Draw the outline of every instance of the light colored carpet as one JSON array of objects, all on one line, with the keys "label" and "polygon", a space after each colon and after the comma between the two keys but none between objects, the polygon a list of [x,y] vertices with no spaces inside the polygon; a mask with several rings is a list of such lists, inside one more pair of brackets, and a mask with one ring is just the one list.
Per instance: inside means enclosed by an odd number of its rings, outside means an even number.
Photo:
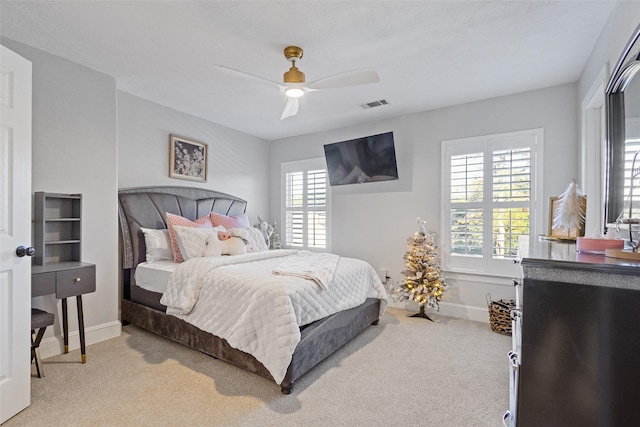
[{"label": "light colored carpet", "polygon": [[291,395],[283,395],[275,383],[132,326],[124,327],[121,337],[87,347],[87,364],[80,364],[78,351],[43,360],[46,377],[38,379],[33,368],[31,406],[7,422],[6,426],[46,425],[149,426],[392,426],[500,426],[502,413],[508,409],[508,371],[507,354],[511,345],[511,338],[492,332],[487,324],[433,315],[435,322],[408,317],[411,312],[390,307],[378,326],[372,326],[300,379]]}]

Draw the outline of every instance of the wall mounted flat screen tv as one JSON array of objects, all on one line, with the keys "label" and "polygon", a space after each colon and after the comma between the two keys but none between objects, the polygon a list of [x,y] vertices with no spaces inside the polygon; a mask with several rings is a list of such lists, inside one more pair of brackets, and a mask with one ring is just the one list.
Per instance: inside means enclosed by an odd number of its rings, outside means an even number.
[{"label": "wall mounted flat screen tv", "polygon": [[325,155],[330,184],[332,186],[361,183],[397,180],[398,176],[393,131],[380,134],[334,143],[324,145]]}]

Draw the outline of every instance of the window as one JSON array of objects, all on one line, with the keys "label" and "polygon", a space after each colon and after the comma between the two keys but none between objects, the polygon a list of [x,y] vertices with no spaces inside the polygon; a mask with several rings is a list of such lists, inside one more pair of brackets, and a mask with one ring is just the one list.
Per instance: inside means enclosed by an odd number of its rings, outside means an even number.
[{"label": "window", "polygon": [[313,250],[330,250],[330,188],[328,184],[326,166],[323,158],[283,163],[282,168],[283,229],[281,239],[285,247],[291,248]]},{"label": "window", "polygon": [[[619,214],[618,219],[635,218],[640,217],[640,187],[638,184],[638,170],[640,167],[640,153],[635,164],[635,172],[633,172],[634,183],[633,190],[633,194],[631,194],[631,190],[633,159],[640,150],[640,119],[636,118],[626,118],[624,153],[624,202],[622,211]],[[633,212],[629,213],[630,203],[632,208]]]},{"label": "window", "polygon": [[535,235],[541,221],[540,215],[535,215],[536,188],[542,188],[536,159],[542,154],[542,130],[533,130],[443,142],[443,171],[442,256],[445,269],[497,275],[513,275],[512,261],[517,257],[520,236]]}]

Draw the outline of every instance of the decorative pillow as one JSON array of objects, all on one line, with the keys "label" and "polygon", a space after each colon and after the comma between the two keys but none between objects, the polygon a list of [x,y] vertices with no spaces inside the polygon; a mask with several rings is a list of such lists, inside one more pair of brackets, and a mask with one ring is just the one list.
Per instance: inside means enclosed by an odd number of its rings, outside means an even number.
[{"label": "decorative pillow", "polygon": [[207,236],[205,242],[205,246],[202,255],[204,257],[217,257],[223,255],[222,244],[221,246],[222,241],[219,240],[217,233]]},{"label": "decorative pillow", "polygon": [[140,228],[144,234],[146,251],[146,261],[150,262],[162,260],[173,260],[174,258],[171,243],[169,236],[169,231],[166,229],[156,229]]},{"label": "decorative pillow", "polygon": [[172,214],[167,212],[166,217],[173,254],[173,258],[175,262],[183,262],[184,259],[180,252],[180,250],[176,239],[176,235],[174,229],[175,226],[179,226],[195,228],[213,228],[213,226],[208,215],[197,219],[193,221],[178,215]]},{"label": "decorative pillow", "polygon": [[227,230],[234,236],[240,237],[246,241],[246,252],[249,253],[255,252],[266,251],[269,249],[265,241],[263,233],[259,229],[252,227],[248,227],[244,228],[238,228]]},{"label": "decorative pillow", "polygon": [[[241,255],[247,253],[247,247],[242,239],[238,237],[231,237],[230,239],[224,240],[218,240],[216,251],[218,248],[223,255]],[[207,249],[204,256],[207,256]],[[209,246],[206,247],[209,248]]]},{"label": "decorative pillow", "polygon": [[205,256],[219,256],[223,254],[220,249],[211,249],[209,246],[213,248],[219,247],[218,243],[218,231],[225,231],[221,228],[199,228],[180,226],[176,225],[174,228],[177,242],[181,255],[185,261],[194,258]]},{"label": "decorative pillow", "polygon": [[245,213],[235,216],[229,216],[212,212],[210,214],[211,223],[215,226],[223,225],[226,229],[239,228],[244,228],[250,226],[248,217]]}]

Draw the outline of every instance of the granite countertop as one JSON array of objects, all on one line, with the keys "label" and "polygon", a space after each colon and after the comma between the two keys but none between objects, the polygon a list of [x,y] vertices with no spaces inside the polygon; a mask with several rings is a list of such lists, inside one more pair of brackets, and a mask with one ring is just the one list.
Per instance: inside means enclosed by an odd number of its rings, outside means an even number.
[{"label": "granite countertop", "polygon": [[532,247],[521,251],[521,263],[525,278],[594,285],[634,289],[640,289],[640,262],[607,257],[597,254],[578,253],[574,242],[554,241],[540,237],[534,241]]}]

